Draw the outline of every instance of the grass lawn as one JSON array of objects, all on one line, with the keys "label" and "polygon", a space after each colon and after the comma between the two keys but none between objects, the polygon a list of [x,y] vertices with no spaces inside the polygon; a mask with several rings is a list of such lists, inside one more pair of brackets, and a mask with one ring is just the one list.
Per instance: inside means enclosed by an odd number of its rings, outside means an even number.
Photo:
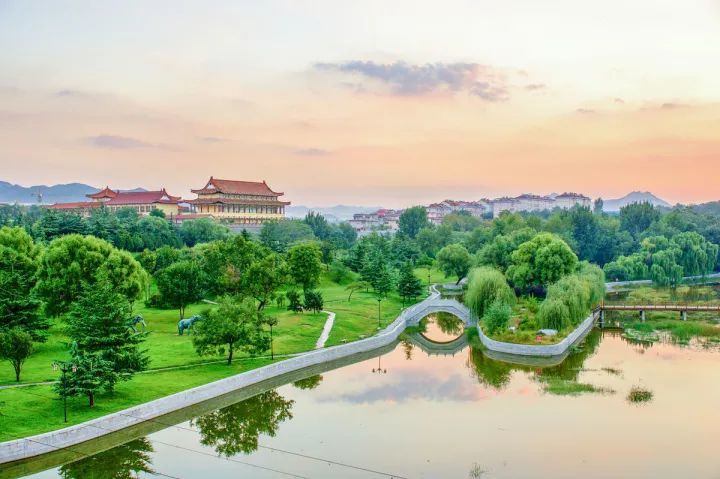
[{"label": "grass lawn", "polygon": [[220,364],[199,365],[193,368],[138,374],[131,381],[119,383],[113,395],[101,394],[96,397],[96,406],[92,408],[88,407],[86,398],[68,398],[68,423],[63,423],[63,413],[62,402],[53,391],[51,385],[44,385],[0,390],[0,442],[57,429],[92,419],[174,393],[271,363],[270,359],[246,359],[234,362],[232,365]]}]

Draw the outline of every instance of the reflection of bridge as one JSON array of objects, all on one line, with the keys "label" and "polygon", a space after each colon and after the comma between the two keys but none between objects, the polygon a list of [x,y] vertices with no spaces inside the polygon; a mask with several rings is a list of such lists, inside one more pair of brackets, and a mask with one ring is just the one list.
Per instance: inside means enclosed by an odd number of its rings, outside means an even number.
[{"label": "reflection of bridge", "polygon": [[440,355],[444,356],[449,355],[453,355],[465,348],[468,344],[467,335],[463,333],[458,337],[450,341],[444,342],[437,342],[430,339],[420,333],[415,333],[407,335],[407,340],[418,347],[423,351],[429,355]]},{"label": "reflection of bridge", "polygon": [[720,305],[697,305],[675,304],[650,305],[632,304],[602,304],[599,308],[601,312],[600,318],[601,324],[604,320],[604,311],[636,311],[640,313],[641,318],[644,322],[646,312],[664,312],[668,311],[675,312],[679,312],[682,320],[687,320],[687,312],[711,312],[720,313]]}]

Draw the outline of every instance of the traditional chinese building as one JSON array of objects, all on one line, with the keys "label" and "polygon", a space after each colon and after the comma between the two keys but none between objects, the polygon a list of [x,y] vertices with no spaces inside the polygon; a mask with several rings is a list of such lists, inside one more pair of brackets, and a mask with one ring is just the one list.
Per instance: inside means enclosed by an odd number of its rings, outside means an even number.
[{"label": "traditional chinese building", "polygon": [[240,225],[260,225],[271,220],[280,220],[285,218],[285,208],[290,202],[278,200],[285,193],[273,191],[265,181],[257,182],[217,179],[211,176],[203,188],[190,191],[198,195],[197,199],[187,201],[192,205],[193,213],[197,215],[208,215],[219,221]]},{"label": "traditional chinese building", "polygon": [[76,212],[87,216],[94,208],[105,207],[113,211],[123,208],[130,208],[135,209],[139,215],[146,215],[155,209],[162,211],[169,219],[177,216],[180,210],[181,198],[168,194],[164,188],[157,191],[146,191],[124,192],[117,190],[113,190],[106,186],[104,189],[92,194],[86,195],[91,201],[66,203],[57,203],[49,206],[50,209]]}]

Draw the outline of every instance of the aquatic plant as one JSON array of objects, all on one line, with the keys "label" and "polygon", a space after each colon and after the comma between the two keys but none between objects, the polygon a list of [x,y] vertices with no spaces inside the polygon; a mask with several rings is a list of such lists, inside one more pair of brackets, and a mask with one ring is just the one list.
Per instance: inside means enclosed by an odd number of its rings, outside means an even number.
[{"label": "aquatic plant", "polygon": [[627,396],[627,401],[631,403],[645,403],[651,401],[653,397],[653,392],[640,386],[636,385],[632,387]]},{"label": "aquatic plant", "polygon": [[614,390],[605,387],[569,380],[553,377],[548,378],[543,378],[543,391],[547,393],[558,395],[567,395],[574,396],[586,393],[615,394]]}]

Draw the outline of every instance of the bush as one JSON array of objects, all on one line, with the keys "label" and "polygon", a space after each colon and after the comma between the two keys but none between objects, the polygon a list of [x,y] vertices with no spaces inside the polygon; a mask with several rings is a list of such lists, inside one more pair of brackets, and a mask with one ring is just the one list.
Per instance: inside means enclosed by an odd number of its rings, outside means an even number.
[{"label": "bush", "polygon": [[512,311],[510,306],[501,300],[496,300],[488,307],[485,314],[482,319],[483,322],[489,334],[493,334],[499,331],[504,331],[509,323]]},{"label": "bush", "polygon": [[538,324],[541,329],[554,329],[560,331],[571,325],[570,313],[564,302],[557,298],[547,298],[541,305],[538,311],[537,318]]},{"label": "bush", "polygon": [[465,296],[465,303],[469,308],[477,317],[482,318],[491,304],[498,300],[508,305],[513,305],[516,300],[514,292],[507,283],[504,275],[499,271],[493,268],[487,267],[475,268],[470,272],[468,286]]}]

